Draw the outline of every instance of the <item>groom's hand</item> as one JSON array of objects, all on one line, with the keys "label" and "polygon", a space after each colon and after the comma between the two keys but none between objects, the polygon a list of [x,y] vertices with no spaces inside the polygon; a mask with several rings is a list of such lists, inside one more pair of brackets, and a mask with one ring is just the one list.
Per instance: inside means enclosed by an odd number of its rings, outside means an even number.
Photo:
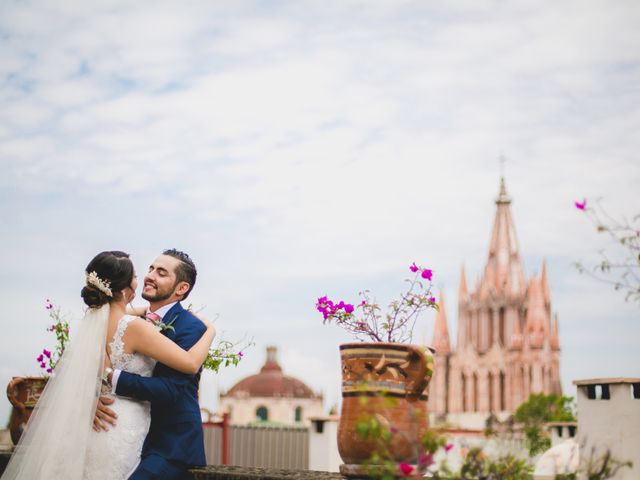
[{"label": "groom's hand", "polygon": [[114,403],[115,399],[103,396],[99,398],[93,424],[93,428],[97,433],[101,430],[108,431],[108,424],[115,426],[116,424],[117,414],[106,406]]}]

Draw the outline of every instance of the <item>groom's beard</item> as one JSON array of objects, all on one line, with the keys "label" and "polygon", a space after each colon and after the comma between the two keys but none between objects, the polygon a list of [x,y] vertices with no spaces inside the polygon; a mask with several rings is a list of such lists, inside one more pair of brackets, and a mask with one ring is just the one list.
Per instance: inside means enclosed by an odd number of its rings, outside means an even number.
[{"label": "groom's beard", "polygon": [[142,298],[150,302],[161,302],[168,299],[173,295],[176,284],[171,289],[161,290],[156,286],[156,290],[155,294],[151,295],[147,294],[143,291],[141,295]]}]

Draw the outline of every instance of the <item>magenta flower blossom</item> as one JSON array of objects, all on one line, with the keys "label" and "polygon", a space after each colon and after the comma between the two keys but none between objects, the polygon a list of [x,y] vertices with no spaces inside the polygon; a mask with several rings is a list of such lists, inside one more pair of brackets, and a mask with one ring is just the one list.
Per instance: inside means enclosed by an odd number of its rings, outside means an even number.
[{"label": "magenta flower blossom", "polygon": [[47,310],[51,310],[53,308],[53,304],[51,303],[50,299],[46,299],[46,303],[45,307]]},{"label": "magenta flower blossom", "polygon": [[38,363],[42,363],[44,358],[42,354],[41,354],[36,358],[38,359],[36,359]]},{"label": "magenta flower blossom", "polygon": [[577,209],[584,211],[586,209],[587,201],[586,199],[583,199],[583,202],[577,202],[579,201],[574,202],[575,205]]},{"label": "magenta flower blossom", "polygon": [[[425,269],[412,262],[408,268],[416,275],[411,279],[406,280],[411,284],[407,292],[402,294],[400,301],[391,302],[390,307],[393,313],[385,315],[376,303],[369,299],[369,290],[359,292],[360,299],[359,303],[351,304],[343,300],[333,301],[326,296],[318,297],[315,306],[316,310],[322,314],[324,323],[335,323],[358,337],[367,336],[373,340],[379,342],[403,343],[410,342],[412,321],[422,311],[431,308],[437,309],[436,298],[431,294],[433,273],[431,269]],[[419,279],[418,275],[429,281],[424,283]],[[390,314],[394,321],[386,321]],[[360,307],[361,311],[355,312]]]},{"label": "magenta flower blossom", "polygon": [[418,463],[426,467],[430,466],[434,463],[433,456],[433,455],[429,453],[423,453],[419,458]]},{"label": "magenta flower blossom", "polygon": [[50,359],[51,357],[51,352],[46,349],[45,350],[44,348],[43,353],[46,357]]},{"label": "magenta flower blossom", "polygon": [[447,453],[452,449],[454,445],[451,443],[447,443],[449,444],[446,444],[445,448],[445,452]]},{"label": "magenta flower blossom", "polygon": [[413,466],[410,465],[406,463],[400,463],[398,467],[399,467],[399,469],[404,476],[409,476],[413,471]]},{"label": "magenta flower blossom", "polygon": [[51,368],[47,368],[46,372],[50,374],[52,373],[52,369]]},{"label": "magenta flower blossom", "polygon": [[241,351],[239,351],[237,355],[241,358],[243,357],[243,352]]},{"label": "magenta flower blossom", "polygon": [[40,365],[40,367],[44,369],[45,367],[46,369],[46,365],[43,361]]}]

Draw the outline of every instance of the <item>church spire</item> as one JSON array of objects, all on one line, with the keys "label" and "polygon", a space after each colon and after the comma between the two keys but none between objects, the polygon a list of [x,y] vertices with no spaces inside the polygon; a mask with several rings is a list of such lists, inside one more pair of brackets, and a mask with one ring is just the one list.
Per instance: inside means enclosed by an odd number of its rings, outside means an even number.
[{"label": "church spire", "polygon": [[488,258],[484,274],[483,283],[485,288],[492,287],[498,293],[504,293],[514,295],[523,294],[525,287],[525,279],[521,262],[515,229],[510,210],[511,199],[508,195],[504,178],[501,177],[499,194],[496,200],[497,209],[492,232]]},{"label": "church spire", "polygon": [[533,276],[530,280],[527,298],[528,305],[526,319],[525,335],[532,347],[541,347],[548,331],[547,326],[547,316],[544,301],[544,295],[541,286],[541,281]]},{"label": "church spire", "polygon": [[466,300],[466,299],[468,295],[468,291],[464,266],[462,264],[461,271],[459,289],[458,296],[459,302]]},{"label": "church spire", "polygon": [[548,281],[547,273],[546,260],[543,260],[541,274],[541,283],[543,295],[544,297],[545,305],[550,305],[550,289]]},{"label": "church spire", "polygon": [[439,293],[439,298],[438,303],[439,307],[436,318],[432,345],[438,354],[443,354],[450,353],[451,350],[444,302],[444,297],[442,289]]},{"label": "church spire", "polygon": [[560,350],[559,337],[559,333],[558,318],[556,313],[552,325],[551,335],[550,333],[550,346],[552,350]]}]

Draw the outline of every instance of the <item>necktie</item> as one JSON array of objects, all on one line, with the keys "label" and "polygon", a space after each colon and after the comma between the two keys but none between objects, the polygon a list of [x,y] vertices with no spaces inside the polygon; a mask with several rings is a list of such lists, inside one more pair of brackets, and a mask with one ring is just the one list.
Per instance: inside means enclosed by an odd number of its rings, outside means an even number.
[{"label": "necktie", "polygon": [[145,318],[154,324],[156,324],[160,323],[162,317],[155,313],[150,311],[147,311]]}]

